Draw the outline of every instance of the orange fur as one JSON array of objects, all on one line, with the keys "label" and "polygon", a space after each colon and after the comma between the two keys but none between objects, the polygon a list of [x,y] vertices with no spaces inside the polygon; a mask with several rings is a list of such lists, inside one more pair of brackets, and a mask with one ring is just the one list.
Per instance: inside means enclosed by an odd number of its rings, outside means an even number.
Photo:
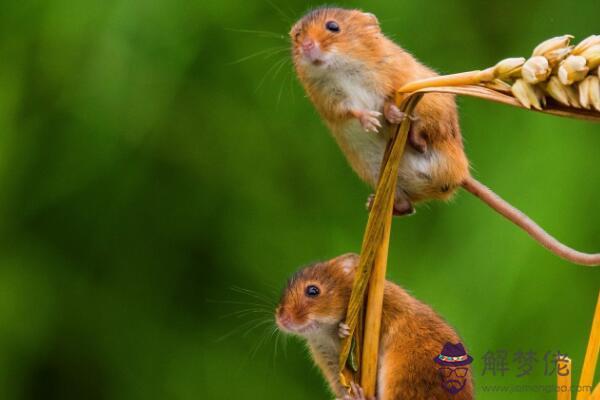
[{"label": "orange fur", "polygon": [[[378,391],[377,400],[394,400],[401,399],[424,400],[434,399],[441,400],[468,400],[473,398],[473,390],[470,375],[463,390],[455,395],[448,393],[441,387],[437,366],[433,360],[439,353],[446,342],[457,343],[461,340],[453,329],[428,306],[420,302],[394,283],[388,281],[385,286],[384,295],[380,345],[380,358],[378,372]],[[336,396],[343,397],[344,391],[338,379],[339,339],[337,332],[338,324],[344,320],[359,256],[354,254],[347,254],[328,261],[314,264],[297,272],[287,285],[276,311],[277,321],[281,328],[290,332],[290,327],[281,326],[281,318],[287,318],[292,321],[292,332],[307,340],[314,361],[318,365]],[[305,295],[307,285],[317,285],[321,292],[317,298],[310,298]],[[313,326],[312,330],[302,331],[307,326]]]}]

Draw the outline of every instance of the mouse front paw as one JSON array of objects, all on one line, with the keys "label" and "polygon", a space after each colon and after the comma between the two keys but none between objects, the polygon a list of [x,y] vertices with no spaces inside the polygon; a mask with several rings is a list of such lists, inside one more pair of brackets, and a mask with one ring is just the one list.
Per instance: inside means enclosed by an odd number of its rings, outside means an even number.
[{"label": "mouse front paw", "polygon": [[377,111],[363,110],[358,111],[353,111],[353,115],[358,119],[363,129],[367,132],[372,132],[377,133],[379,129],[383,126],[378,118],[383,114]]},{"label": "mouse front paw", "polygon": [[365,207],[367,211],[371,211],[373,202],[375,197],[375,194],[373,193],[368,196],[368,197],[365,204]]},{"label": "mouse front paw", "polygon": [[391,103],[384,107],[384,115],[387,121],[392,124],[399,124],[406,118],[406,114],[399,109],[395,104]]},{"label": "mouse front paw", "polygon": [[391,124],[400,124],[404,119],[409,118],[412,122],[416,122],[420,119],[416,116],[412,115],[408,115],[400,110],[394,103],[387,103],[384,107],[384,115],[387,121]]},{"label": "mouse front paw", "polygon": [[350,335],[350,327],[346,324],[344,322],[340,322],[338,328],[338,336],[342,339],[346,338],[347,337]]}]

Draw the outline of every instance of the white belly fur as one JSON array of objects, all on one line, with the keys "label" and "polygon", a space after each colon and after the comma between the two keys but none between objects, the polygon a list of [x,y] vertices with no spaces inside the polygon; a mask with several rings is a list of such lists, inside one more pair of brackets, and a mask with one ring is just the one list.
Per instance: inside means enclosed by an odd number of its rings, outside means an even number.
[{"label": "white belly fur", "polygon": [[[381,133],[364,132],[358,121],[353,120],[346,123],[342,128],[333,131],[334,136],[355,172],[374,189],[377,184],[381,164],[389,135]],[[399,169],[398,192],[419,193],[436,183],[436,168],[443,164],[440,153],[431,150],[427,155],[420,154],[407,146]],[[385,124],[383,129],[390,129],[389,125]]]},{"label": "white belly fur", "polygon": [[[352,119],[341,125],[330,126],[334,136],[355,172],[374,189],[377,184],[380,166],[389,136],[387,132],[390,128],[383,116],[379,118],[383,126],[379,133],[365,132],[358,120]],[[376,79],[363,71],[369,71],[358,63],[345,60],[346,68],[339,68],[335,74],[329,75],[325,78],[321,77],[321,89],[325,92],[336,92],[342,94],[343,101],[349,109],[376,111],[383,112],[385,95],[381,93],[379,88],[373,85]],[[398,191],[404,191],[417,193],[432,184],[430,176],[435,181],[435,163],[440,162],[440,154],[430,153],[425,156],[407,147],[399,171]]]},{"label": "white belly fur", "polygon": [[[381,161],[386,146],[386,142],[382,133],[365,132],[358,120],[351,120],[340,126],[332,127],[333,134],[352,167],[362,179],[372,186],[376,185],[378,172]],[[383,112],[384,96],[377,92],[377,88],[373,86],[373,77],[366,76],[361,73],[353,73],[349,72],[335,75],[329,79],[332,89],[344,94],[346,106],[350,109],[376,111]],[[364,68],[358,68],[354,71],[364,71]],[[384,123],[383,117],[380,117],[380,122]]]},{"label": "white belly fur", "polygon": [[338,131],[334,131],[334,136],[342,150],[346,156],[351,166],[358,175],[373,188],[377,183],[379,169],[386,145],[386,141],[381,133],[365,132],[358,121],[353,120],[344,124],[343,128]]}]

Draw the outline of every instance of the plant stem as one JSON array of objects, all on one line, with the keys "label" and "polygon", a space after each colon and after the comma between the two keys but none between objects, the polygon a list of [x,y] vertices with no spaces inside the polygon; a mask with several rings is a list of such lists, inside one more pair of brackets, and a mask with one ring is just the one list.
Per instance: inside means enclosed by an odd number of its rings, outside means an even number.
[{"label": "plant stem", "polygon": [[[567,359],[557,361],[557,369],[556,367],[557,375],[557,400],[571,400],[571,379],[572,371],[571,369],[572,365],[571,360],[567,358]],[[565,370],[570,371],[565,375],[560,375],[558,371]],[[562,390],[563,387],[567,387],[565,391]]]},{"label": "plant stem", "polygon": [[598,355],[600,350],[600,291],[599,293],[588,344],[585,356],[579,384],[579,388],[577,396],[577,400],[587,400],[590,396],[590,391],[584,391],[583,388],[587,386],[591,388],[592,387],[596,364],[598,359]]}]

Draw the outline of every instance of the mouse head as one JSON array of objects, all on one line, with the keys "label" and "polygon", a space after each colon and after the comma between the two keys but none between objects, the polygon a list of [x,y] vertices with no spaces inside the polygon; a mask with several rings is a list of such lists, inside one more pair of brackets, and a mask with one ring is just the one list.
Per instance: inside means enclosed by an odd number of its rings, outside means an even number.
[{"label": "mouse head", "polygon": [[358,264],[359,257],[355,254],[346,254],[328,261],[315,263],[296,272],[288,281],[287,285],[283,290],[280,302],[276,309],[276,322],[281,330],[304,337],[309,337],[327,330],[337,329],[338,324],[344,319],[352,287],[355,268]]},{"label": "mouse head", "polygon": [[372,52],[377,47],[375,41],[379,38],[380,30],[377,18],[372,14],[363,12],[359,10],[351,10],[336,8],[322,7],[310,11],[293,26],[290,32],[293,49],[293,60],[298,70],[304,70],[308,73],[318,74],[366,59],[373,58]]}]

